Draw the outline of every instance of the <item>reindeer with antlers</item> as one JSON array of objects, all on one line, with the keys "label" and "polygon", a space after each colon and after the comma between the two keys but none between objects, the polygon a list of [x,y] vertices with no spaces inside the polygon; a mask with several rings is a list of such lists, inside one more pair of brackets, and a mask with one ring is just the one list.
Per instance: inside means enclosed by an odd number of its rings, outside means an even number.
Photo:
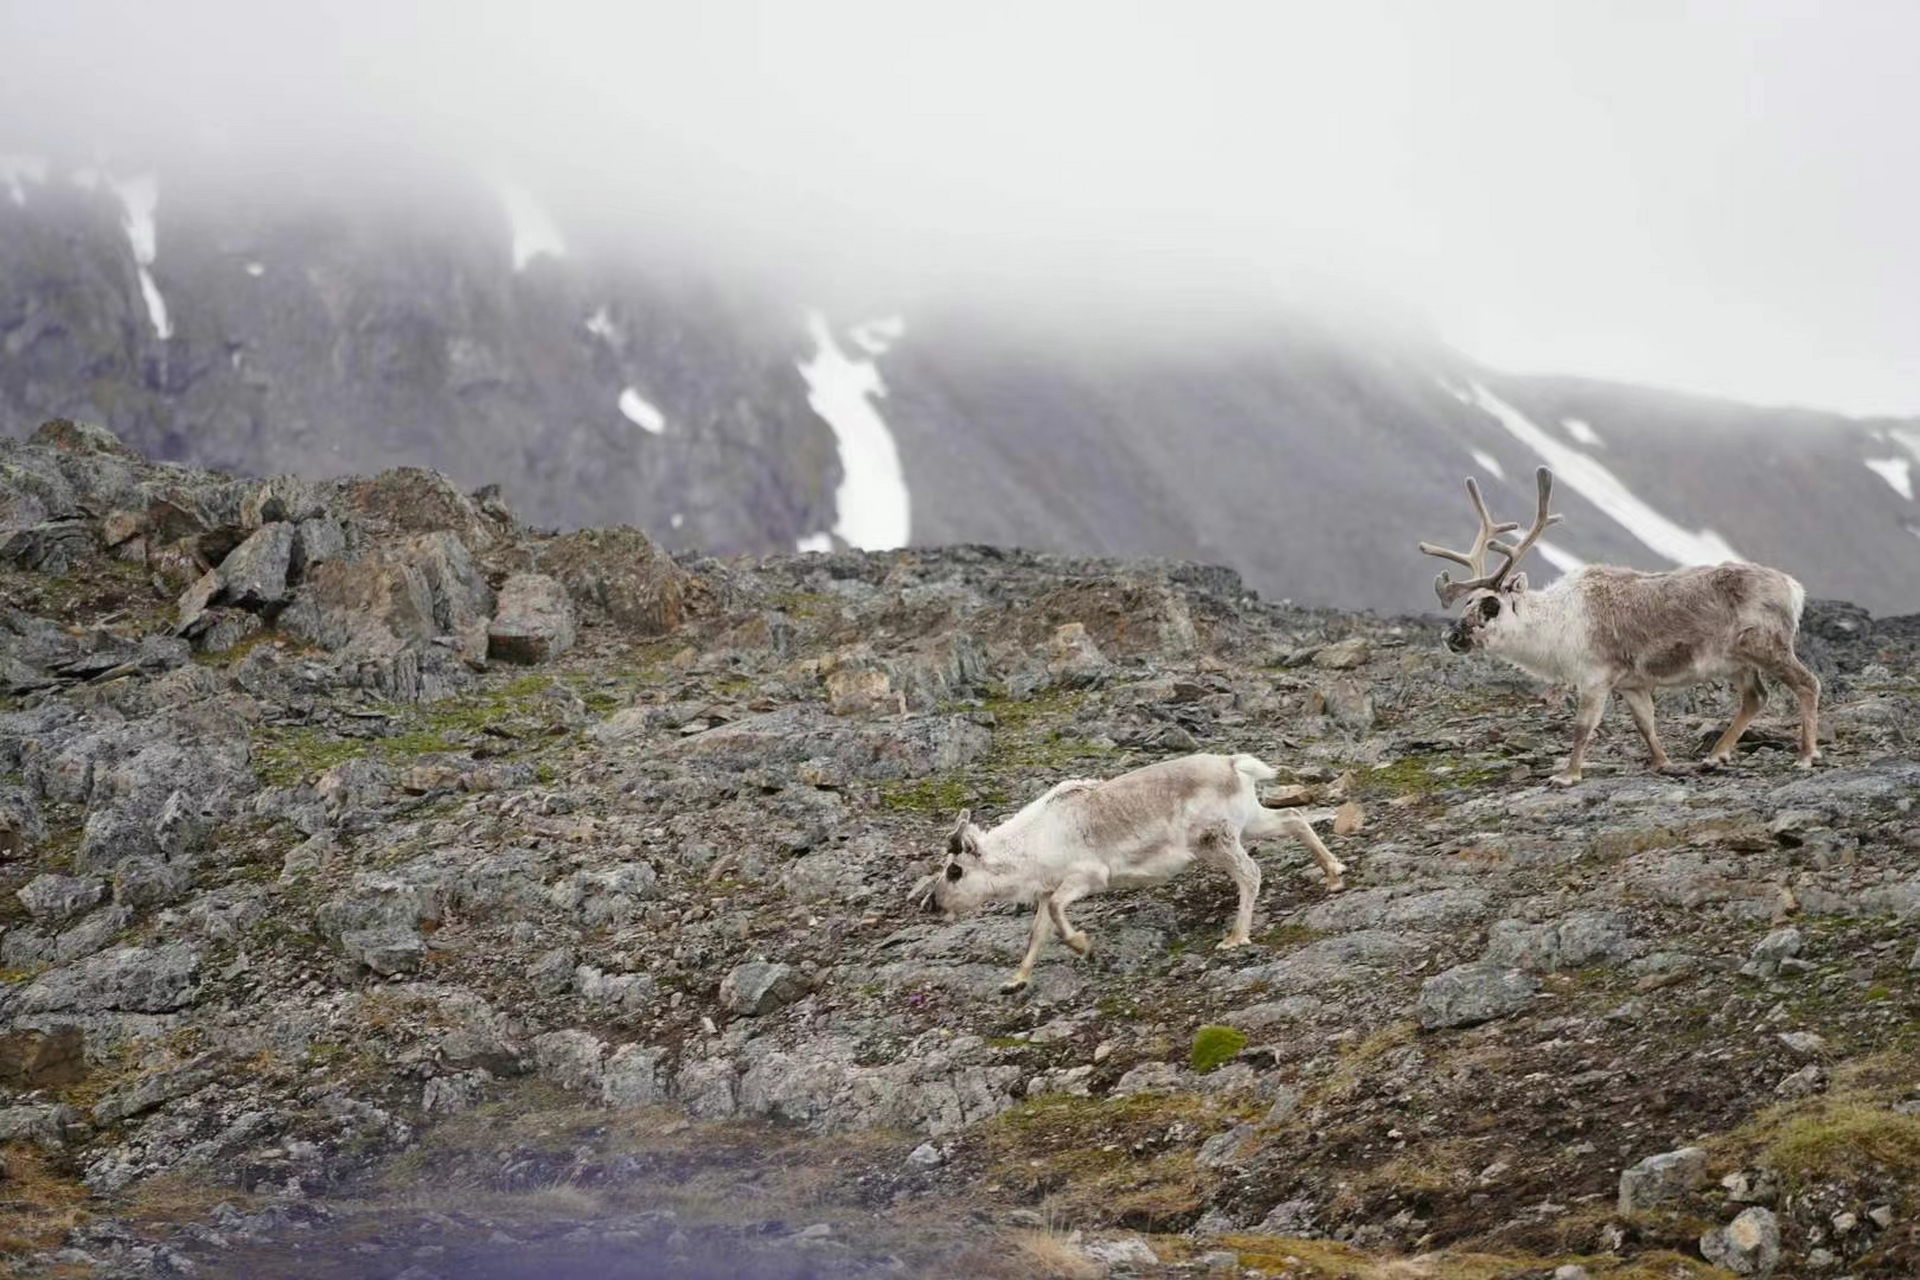
[{"label": "reindeer with antlers", "polygon": [[[1736,715],[1706,757],[1708,766],[1723,765],[1766,699],[1764,676],[1771,676],[1796,694],[1800,713],[1799,768],[1813,767],[1820,682],[1796,657],[1794,647],[1806,593],[1799,582],[1779,569],[1739,562],[1652,572],[1607,566],[1582,567],[1538,592],[1530,592],[1520,562],[1546,529],[1563,518],[1550,512],[1553,475],[1543,466],[1537,472],[1538,507],[1531,527],[1516,544],[1495,540],[1522,528],[1517,522],[1495,523],[1473,478],[1465,482],[1481,528],[1466,554],[1422,542],[1419,551],[1463,565],[1473,576],[1457,583],[1443,571],[1434,584],[1444,609],[1467,602],[1445,642],[1456,653],[1482,649],[1541,678],[1573,685],[1579,700],[1568,766],[1549,780],[1564,787],[1580,782],[1584,752],[1613,691],[1621,694],[1658,770],[1673,771],[1656,732],[1653,691],[1731,677],[1741,700]],[[1504,560],[1491,574],[1484,565],[1490,550]]]}]

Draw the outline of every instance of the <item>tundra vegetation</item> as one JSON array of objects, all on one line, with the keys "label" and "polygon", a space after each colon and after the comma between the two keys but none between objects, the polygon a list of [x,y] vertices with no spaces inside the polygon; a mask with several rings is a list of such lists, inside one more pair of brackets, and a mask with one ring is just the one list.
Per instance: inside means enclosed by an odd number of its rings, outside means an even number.
[{"label": "tundra vegetation", "polygon": [[[1798,772],[1795,707],[1764,707],[1718,772],[1660,776],[1619,723],[1601,722],[1574,790],[1548,786],[1574,717],[1508,664],[1444,649],[1444,623],[1268,605],[1220,569],[964,549],[717,562],[657,554],[639,532],[560,537],[520,527],[502,501],[419,471],[324,483],[241,479],[142,462],[103,433],[66,424],[0,447],[0,695],[0,1249],[12,1271],[49,1276],[498,1276],[675,1265],[687,1276],[1239,1274],[1306,1277],[1910,1276],[1920,1271],[1920,941],[1918,620],[1808,600],[1796,645],[1822,686],[1819,770]],[[1017,995],[999,989],[1030,939],[1024,908],[990,908],[951,922],[911,910],[906,891],[940,865],[958,807],[990,828],[1066,777],[1106,778],[1196,752],[1254,754],[1278,774],[1259,785],[1266,812],[1331,812],[1329,846],[1356,851],[1339,894],[1298,846],[1268,841],[1248,945],[1216,949],[1239,898],[1227,877],[1193,874],[1076,903],[1092,954],[1049,948]],[[1666,739],[1704,752],[1737,710],[1729,691],[1703,684],[1666,691],[1656,707]]]}]

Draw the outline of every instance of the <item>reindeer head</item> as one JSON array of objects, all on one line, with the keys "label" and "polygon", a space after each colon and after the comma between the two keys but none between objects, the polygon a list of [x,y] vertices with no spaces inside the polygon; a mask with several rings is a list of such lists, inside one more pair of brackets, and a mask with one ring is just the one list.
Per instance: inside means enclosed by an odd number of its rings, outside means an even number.
[{"label": "reindeer head", "polygon": [[991,897],[988,878],[981,874],[980,844],[983,833],[971,820],[970,810],[963,810],[948,837],[946,854],[941,866],[933,873],[920,881],[909,896],[927,911],[943,911],[952,916],[974,909]]},{"label": "reindeer head", "polygon": [[[1493,540],[1522,527],[1516,522],[1497,523],[1491,518],[1476,480],[1468,478],[1465,485],[1481,526],[1469,552],[1464,553],[1421,542],[1419,551],[1465,566],[1473,576],[1457,583],[1444,571],[1435,579],[1435,590],[1443,606],[1449,609],[1464,599],[1466,606],[1445,639],[1449,649],[1463,653],[1477,648],[1500,649],[1506,637],[1525,627],[1527,579],[1516,567],[1547,527],[1564,518],[1549,512],[1552,484],[1552,472],[1544,466],[1537,469],[1537,512],[1530,530],[1516,546]],[[1505,563],[1490,574],[1484,566],[1488,550],[1501,554]]]}]

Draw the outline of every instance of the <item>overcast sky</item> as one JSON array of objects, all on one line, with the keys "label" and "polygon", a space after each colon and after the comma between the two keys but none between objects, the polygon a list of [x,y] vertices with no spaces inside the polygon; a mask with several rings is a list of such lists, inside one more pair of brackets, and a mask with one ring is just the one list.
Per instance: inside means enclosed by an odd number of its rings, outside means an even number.
[{"label": "overcast sky", "polygon": [[507,172],[566,217],[594,211],[604,227],[667,225],[733,251],[939,286],[982,275],[1057,290],[1094,275],[1162,288],[1297,292],[1306,278],[1349,280],[1400,299],[1467,353],[1510,370],[1588,374],[1862,412],[1920,413],[1920,74],[1920,6],[1896,0],[1558,3],[1553,0],[1245,0],[870,0],[638,0],[594,6],[550,0],[371,0],[327,6],[230,0],[0,0],[0,151],[101,144],[118,154],[236,154],[264,138],[284,154],[382,148],[397,138]]}]

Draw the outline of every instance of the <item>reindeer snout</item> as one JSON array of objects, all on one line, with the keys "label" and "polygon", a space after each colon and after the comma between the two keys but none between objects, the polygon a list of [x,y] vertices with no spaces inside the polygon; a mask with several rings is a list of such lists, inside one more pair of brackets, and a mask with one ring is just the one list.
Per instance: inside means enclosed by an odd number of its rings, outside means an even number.
[{"label": "reindeer snout", "polygon": [[1455,624],[1449,631],[1445,639],[1446,648],[1456,653],[1467,653],[1472,647],[1473,637],[1464,620]]}]

